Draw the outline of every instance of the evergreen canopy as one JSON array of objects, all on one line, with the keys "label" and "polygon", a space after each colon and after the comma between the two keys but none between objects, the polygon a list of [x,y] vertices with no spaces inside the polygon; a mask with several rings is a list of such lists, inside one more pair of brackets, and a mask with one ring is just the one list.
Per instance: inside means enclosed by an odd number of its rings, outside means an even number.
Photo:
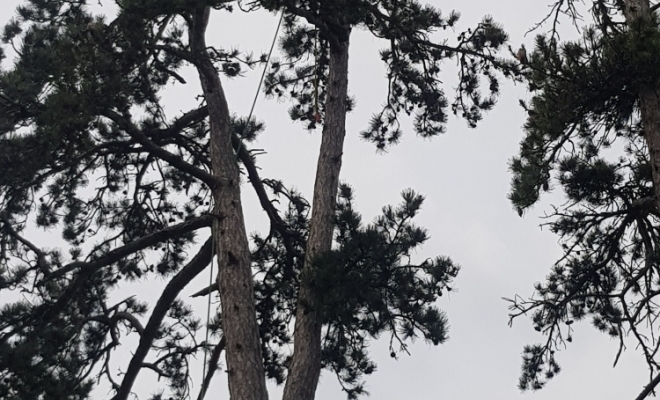
[{"label": "evergreen canopy", "polygon": [[[278,179],[262,178],[250,145],[265,128],[265,124],[234,115],[229,122],[218,76],[240,77],[246,68],[263,67],[267,57],[252,58],[247,52],[205,46],[204,37],[210,7],[218,12],[269,10],[284,12],[284,28],[279,59],[267,66],[265,93],[292,99],[291,118],[306,121],[308,129],[342,119],[352,101],[340,99],[342,110],[330,109],[332,83],[348,79],[332,69],[334,55],[345,45],[353,27],[365,28],[390,45],[380,55],[386,64],[389,92],[383,111],[374,117],[362,136],[381,149],[400,140],[400,114],[415,115],[416,132],[425,138],[443,132],[449,108],[473,126],[494,103],[499,90],[495,70],[511,77],[519,72],[517,64],[496,57],[507,36],[489,17],[459,36],[455,44],[433,42],[430,34],[456,25],[458,13],[443,17],[438,10],[411,0],[355,1],[315,1],[121,0],[115,18],[93,14],[84,1],[28,0],[2,32],[2,41],[15,47],[18,54],[12,66],[0,73],[0,291],[4,298],[0,310],[0,397],[8,399],[88,399],[98,382],[109,385],[117,400],[127,399],[138,372],[151,369],[167,384],[152,399],[191,397],[189,363],[204,350],[212,351],[204,388],[216,371],[221,353],[236,354],[228,330],[240,329],[225,308],[209,325],[212,341],[202,341],[204,325],[179,293],[210,264],[215,252],[221,266],[241,265],[242,255],[223,248],[223,241],[246,235],[230,206],[240,210],[240,193],[234,179],[240,169],[256,192],[271,224],[269,232],[252,237],[247,274],[254,277],[254,319],[257,323],[264,374],[280,384],[288,378],[292,321],[298,309],[312,304],[323,325],[322,366],[334,371],[351,399],[363,392],[361,377],[376,369],[365,350],[369,338],[390,334],[392,357],[405,348],[406,340],[419,335],[435,345],[446,340],[446,317],[433,303],[449,287],[459,268],[444,256],[415,265],[410,259],[411,252],[428,238],[425,230],[412,224],[424,198],[406,190],[400,207],[384,207],[382,216],[367,225],[353,209],[351,189],[342,185],[329,232],[336,230],[334,249],[312,257],[313,270],[301,275],[308,252],[311,213],[309,202]],[[177,116],[165,115],[159,96],[171,82],[186,83],[180,72],[186,67],[198,70],[204,91],[196,107]],[[166,279],[167,283],[154,306],[140,299],[139,293],[110,304],[111,294],[132,280]],[[459,81],[452,101],[447,100],[438,77],[441,63],[448,58],[459,61]],[[139,343],[127,365],[111,358],[114,351],[127,336],[138,334]],[[54,249],[31,238],[34,226],[61,234],[67,246]],[[196,246],[214,224],[222,236],[229,225],[233,236],[211,238]],[[241,286],[219,276],[221,298],[227,285]],[[302,286],[308,288],[310,298],[298,298]],[[20,300],[5,300],[10,293],[22,293]],[[488,84],[486,95],[478,89],[483,78]],[[202,290],[202,295],[218,289],[218,285]],[[121,375],[109,367],[121,365]],[[251,287],[240,293],[251,297]]]},{"label": "evergreen canopy", "polygon": [[554,28],[560,15],[568,15],[575,23],[579,17],[575,1],[557,1],[548,19],[554,23],[550,33],[538,36],[524,74],[532,99],[522,105],[528,113],[519,155],[510,162],[513,176],[510,198],[520,214],[538,202],[542,193],[561,187],[566,197],[566,202],[553,208],[544,225],[559,236],[564,254],[551,268],[545,282],[536,284],[534,295],[528,299],[517,297],[511,301],[512,318],[530,313],[535,329],[547,336],[543,343],[524,348],[520,389],[539,389],[560,370],[554,353],[573,338],[574,322],[590,317],[595,328],[618,340],[619,346],[616,361],[631,339],[642,353],[654,378],[638,399],[644,398],[659,381],[657,307],[659,283],[660,203],[657,161],[660,103],[649,93],[657,93],[660,82],[657,62],[660,58],[660,34],[657,16],[647,1],[592,1],[590,11],[593,24],[582,28],[580,40],[562,42]]}]

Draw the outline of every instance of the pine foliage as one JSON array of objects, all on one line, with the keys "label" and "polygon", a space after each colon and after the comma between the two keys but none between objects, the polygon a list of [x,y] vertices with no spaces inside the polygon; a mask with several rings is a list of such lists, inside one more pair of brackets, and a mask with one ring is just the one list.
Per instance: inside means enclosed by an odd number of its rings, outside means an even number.
[{"label": "pine foliage", "polygon": [[[313,125],[314,79],[318,80],[319,110],[323,113],[328,48],[342,35],[332,24],[346,24],[366,29],[393,45],[381,53],[387,67],[390,92],[384,108],[362,135],[381,149],[400,140],[400,113],[414,114],[417,133],[428,138],[443,131],[448,107],[474,125],[494,103],[499,89],[495,73],[519,74],[518,65],[495,56],[507,38],[501,28],[488,17],[476,28],[460,34],[456,45],[432,42],[433,31],[455,27],[458,14],[442,17],[439,11],[412,1],[319,1],[265,0],[245,3],[214,0],[121,0],[116,19],[94,15],[83,1],[28,0],[2,32],[2,42],[17,49],[16,61],[0,75],[0,268],[0,399],[87,399],[100,383],[116,394],[126,376],[147,369],[158,375],[161,386],[150,398],[191,398],[189,363],[208,349],[211,353],[210,378],[224,346],[220,313],[209,324],[211,342],[203,341],[205,326],[180,294],[209,264],[214,254],[210,239],[197,246],[219,215],[210,213],[210,188],[217,184],[210,171],[208,111],[203,99],[194,108],[174,117],[165,113],[159,97],[171,82],[186,83],[180,71],[197,62],[188,42],[186,30],[194,11],[207,5],[223,12],[285,9],[285,26],[280,60],[269,66],[265,93],[292,98],[292,118]],[[336,215],[336,249],[317,260],[323,272],[311,277],[325,317],[323,365],[335,372],[351,399],[364,392],[362,377],[376,369],[366,351],[368,339],[390,334],[393,358],[416,335],[436,345],[447,339],[446,316],[433,304],[450,285],[459,268],[443,256],[417,264],[411,261],[412,252],[427,240],[426,231],[412,223],[423,197],[407,190],[399,207],[386,207],[375,223],[364,225],[352,207],[351,189],[343,186]],[[237,115],[233,118],[235,156],[270,220],[270,231],[252,236],[252,260],[257,311],[266,375],[281,384],[286,378],[295,312],[309,226],[309,203],[279,180],[260,177],[256,154],[248,147],[266,125]],[[209,54],[217,70],[226,77],[240,77],[247,69],[265,65],[265,56],[254,58],[242,50],[209,48]],[[130,282],[162,280],[167,283],[155,305],[140,300],[140,292],[116,302],[109,300]],[[461,79],[451,105],[439,84],[440,62],[451,58],[459,61]],[[57,248],[31,238],[36,227],[61,236],[66,244]],[[139,338],[139,345],[125,363],[112,354],[128,337]],[[485,95],[478,89],[482,78],[489,82]],[[21,293],[20,301],[5,296]]]},{"label": "pine foliage", "polygon": [[[512,319],[521,315],[530,315],[535,329],[545,336],[543,343],[525,347],[520,385],[521,390],[541,388],[560,371],[555,352],[573,340],[575,322],[590,318],[594,327],[619,342],[618,360],[622,350],[629,346],[640,349],[652,373],[658,370],[657,318],[659,313],[655,299],[658,291],[660,216],[655,204],[648,148],[642,131],[638,94],[641,88],[660,83],[656,62],[660,54],[660,34],[655,16],[646,23],[626,26],[615,2],[595,1],[591,10],[595,24],[583,29],[580,40],[561,42],[554,33],[538,36],[524,75],[533,99],[522,104],[528,115],[518,156],[511,161],[513,177],[510,199],[520,215],[538,202],[542,193],[560,189],[566,197],[565,203],[553,207],[544,224],[558,236],[564,254],[551,268],[544,282],[535,284],[533,297],[526,299],[518,297],[511,300]],[[564,4],[556,3],[555,8],[573,16],[572,3]]]},{"label": "pine foliage", "polygon": [[[295,102],[290,111],[292,119],[306,122],[309,129],[314,129],[317,123],[314,117],[315,96],[321,98],[319,112],[323,114],[323,100],[326,90],[329,46],[341,36],[336,27],[347,25],[370,31],[375,37],[386,40],[390,45],[381,51],[381,59],[387,66],[388,94],[381,111],[373,116],[367,129],[361,133],[362,138],[375,144],[381,150],[401,140],[401,115],[413,116],[415,132],[422,137],[432,137],[445,131],[448,109],[465,119],[474,128],[484,112],[493,108],[499,93],[498,74],[510,77],[519,76],[520,70],[516,63],[498,56],[508,38],[502,27],[487,15],[475,28],[458,34],[455,41],[445,39],[438,43],[431,40],[434,32],[454,30],[461,14],[452,11],[447,17],[434,7],[407,0],[369,1],[365,0],[319,1],[269,0],[262,3],[273,10],[286,5],[292,14],[285,22],[284,38],[282,42],[284,58],[274,64],[267,77],[266,93],[278,97],[290,97]],[[452,99],[447,98],[440,77],[442,61],[454,59],[460,67],[459,81]],[[301,22],[302,18],[314,24]]]}]

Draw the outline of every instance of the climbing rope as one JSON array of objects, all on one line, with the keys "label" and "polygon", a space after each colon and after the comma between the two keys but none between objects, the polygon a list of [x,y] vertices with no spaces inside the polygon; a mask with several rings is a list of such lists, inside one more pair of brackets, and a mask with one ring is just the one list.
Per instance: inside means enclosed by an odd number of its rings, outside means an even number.
[{"label": "climbing rope", "polygon": [[245,135],[249,126],[261,89],[271,58],[277,39],[279,32],[284,16],[284,12],[281,12],[281,14],[271,45],[261,77],[254,97],[252,103],[246,124],[241,134],[239,146],[237,147],[236,154],[236,160],[243,144],[243,138]]},{"label": "climbing rope", "polygon": [[[211,258],[209,278],[209,289],[207,305],[206,327],[205,334],[205,346],[202,377],[202,391],[199,397],[200,400],[203,400],[207,389],[205,384],[207,363],[209,336],[209,329],[211,305],[211,297],[213,282],[213,266],[215,255],[217,225],[218,221],[214,216],[212,224],[211,239],[212,240],[211,247]],[[211,202],[211,210],[215,209],[213,199]]]},{"label": "climbing rope", "polygon": [[315,72],[314,81],[314,118],[316,123],[321,123],[321,116],[319,110],[319,66],[319,31],[317,28],[315,31],[314,58],[315,56],[314,74]]}]

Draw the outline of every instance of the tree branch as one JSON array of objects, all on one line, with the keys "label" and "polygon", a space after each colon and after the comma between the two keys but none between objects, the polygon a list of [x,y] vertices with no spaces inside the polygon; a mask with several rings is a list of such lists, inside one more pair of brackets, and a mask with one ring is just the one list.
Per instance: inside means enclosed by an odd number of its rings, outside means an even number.
[{"label": "tree branch", "polygon": [[159,369],[155,363],[143,363],[141,368],[145,368],[150,369],[157,373],[160,377],[164,377],[169,378],[172,376]]},{"label": "tree branch", "polygon": [[185,79],[180,75],[174,71],[171,70],[158,63],[154,63],[154,68],[169,75],[178,81],[182,84],[186,84],[187,83]]},{"label": "tree branch", "polygon": [[214,374],[218,367],[218,363],[222,352],[225,348],[226,344],[226,340],[224,336],[223,336],[220,341],[215,347],[212,354],[210,359],[207,373],[205,377],[197,400],[203,400]]},{"label": "tree branch", "polygon": [[208,116],[208,110],[207,106],[202,106],[202,107],[189,111],[184,114],[173,122],[172,125],[165,129],[157,131],[153,136],[164,137],[169,137],[179,132],[185,128],[204,119]]},{"label": "tree branch", "polygon": [[498,59],[493,55],[472,50],[468,48],[459,47],[455,47],[439,44],[424,40],[417,40],[413,41],[420,45],[425,46],[439,50],[447,52],[469,55],[483,59],[489,61],[493,63],[499,64]]},{"label": "tree branch", "polygon": [[144,332],[144,328],[138,319],[134,315],[127,312],[121,311],[123,312],[116,312],[111,319],[111,325],[115,325],[120,320],[124,320],[128,321],[135,330],[142,336]]},{"label": "tree branch", "polygon": [[212,251],[212,238],[209,238],[199,251],[187,265],[173,277],[164,290],[155,307],[140,339],[140,342],[130,362],[123,379],[119,391],[112,400],[126,400],[131,392],[132,387],[140,370],[144,366],[143,362],[151,348],[153,342],[157,335],[162,322],[168,311],[182,289],[188,285],[193,279],[209,265],[213,256]]},{"label": "tree branch", "polygon": [[284,1],[286,12],[304,18],[309,23],[315,26],[321,34],[323,34],[331,46],[335,47],[339,46],[340,42],[348,39],[345,37],[339,37],[337,32],[334,31],[331,26],[318,15],[316,15],[310,11],[300,9],[294,2],[288,1]]},{"label": "tree branch", "polygon": [[[241,140],[237,135],[232,135],[232,146],[237,153],[238,158],[243,164],[246,169],[249,180],[255,191],[259,199],[260,204],[268,216],[271,223],[271,228],[278,232],[282,236],[287,253],[292,254],[293,248],[291,241],[291,236],[286,227],[277,210],[273,205],[269,197],[261,179],[253,158],[248,150],[242,145]],[[192,123],[202,120],[208,116],[208,107],[204,106],[188,112],[174,122],[174,124],[169,128],[158,132],[158,136],[163,137],[169,137]],[[215,286],[203,290],[193,295],[192,297],[202,296],[218,289],[216,284]]]},{"label": "tree branch", "polygon": [[635,399],[636,400],[643,400],[647,398],[648,395],[652,393],[654,389],[660,382],[660,374],[658,374],[652,380]]},{"label": "tree branch", "polygon": [[219,288],[217,282],[191,295],[192,298],[204,296],[213,292],[217,291]]},{"label": "tree branch", "polygon": [[259,199],[260,204],[268,216],[271,222],[271,228],[278,232],[281,236],[287,252],[287,260],[292,263],[293,251],[293,245],[291,242],[291,235],[288,230],[286,225],[281,218],[278,211],[270,200],[259,174],[257,168],[251,155],[245,147],[240,145],[241,141],[235,134],[232,138],[232,143],[236,151],[238,151],[238,156],[245,167],[250,181]]},{"label": "tree branch", "polygon": [[187,51],[174,48],[170,46],[162,45],[154,45],[151,49],[158,50],[162,50],[171,54],[185,61],[186,61],[195,66],[197,66],[198,62],[193,55],[193,54]]},{"label": "tree branch", "polygon": [[181,159],[181,158],[159,146],[143,133],[129,120],[118,113],[110,110],[105,110],[103,115],[111,120],[116,124],[135,140],[144,146],[147,151],[162,159],[181,171],[193,176],[205,183],[212,189],[217,187],[222,184],[221,180],[211,174],[192,165]]},{"label": "tree branch", "polygon": [[169,226],[161,230],[126,244],[109,252],[103,256],[91,262],[74,262],[68,264],[48,275],[48,279],[55,279],[61,277],[67,273],[76,269],[83,269],[93,272],[108,265],[118,261],[126,256],[161,242],[180,235],[189,232],[205,227],[210,227],[215,216],[211,215],[205,215],[178,224]]},{"label": "tree branch", "polygon": [[[89,277],[97,271],[105,266],[115,262],[127,255],[169,238],[177,236],[182,233],[200,228],[204,226],[210,226],[213,216],[208,215],[170,227],[143,238],[137,240],[112,251],[105,256],[99,259],[89,263],[72,263],[55,272],[59,276],[65,273],[60,271],[74,269],[79,267],[83,268],[74,281],[58,299],[52,307],[46,308],[41,316],[39,316],[40,324],[47,324],[51,319],[65,308],[71,299],[87,282]],[[175,278],[185,270],[184,268]],[[197,257],[189,263],[193,263]],[[38,328],[35,332],[39,332]]]},{"label": "tree branch", "polygon": [[5,216],[4,213],[0,213],[0,219],[3,223],[3,228],[9,235],[13,237],[34,252],[37,256],[37,266],[44,274],[49,275],[50,269],[46,260],[45,253],[38,247],[31,242],[21,236],[11,225],[9,221]]}]

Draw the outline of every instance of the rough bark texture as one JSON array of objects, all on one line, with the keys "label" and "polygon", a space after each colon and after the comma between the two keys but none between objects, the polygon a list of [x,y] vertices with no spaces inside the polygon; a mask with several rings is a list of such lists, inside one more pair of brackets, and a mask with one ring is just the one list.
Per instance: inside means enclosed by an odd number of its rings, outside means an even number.
[{"label": "rough bark texture", "polygon": [[191,44],[204,95],[208,106],[210,125],[210,152],[213,175],[219,178],[220,184],[213,188],[215,211],[225,216],[217,225],[216,238],[216,247],[219,270],[217,280],[221,300],[223,332],[226,339],[226,357],[229,391],[232,400],[264,400],[268,398],[254,302],[254,294],[248,238],[246,234],[240,194],[240,178],[238,166],[231,142],[232,134],[228,106],[218,73],[207,53],[205,39],[205,32],[210,10],[208,7],[196,13],[190,31]]},{"label": "rough bark texture", "polygon": [[[652,168],[652,174],[654,189],[656,209],[660,210],[660,85],[656,84],[655,85],[644,88],[639,91],[638,96],[643,132],[648,148],[650,161]],[[623,4],[626,21],[630,26],[640,19],[650,23],[652,14],[648,0],[625,0]]]},{"label": "rough bark texture", "polygon": [[638,94],[639,98],[641,116],[644,134],[649,151],[649,155],[652,168],[652,174],[654,189],[656,209],[660,210],[660,94],[660,87],[646,88]]},{"label": "rough bark texture", "polygon": [[[338,188],[345,133],[346,107],[348,76],[348,57],[349,40],[330,47],[328,90],[326,102],[326,111],[315,181],[310,229],[304,268],[302,273],[307,275],[313,267],[312,262],[318,255],[330,250],[332,245],[334,225],[333,219]],[[283,400],[313,400],[318,383],[321,369],[321,320],[315,311],[310,289],[304,285],[300,291],[295,325],[294,352],[283,395]],[[350,28],[344,28],[348,33]]]}]

